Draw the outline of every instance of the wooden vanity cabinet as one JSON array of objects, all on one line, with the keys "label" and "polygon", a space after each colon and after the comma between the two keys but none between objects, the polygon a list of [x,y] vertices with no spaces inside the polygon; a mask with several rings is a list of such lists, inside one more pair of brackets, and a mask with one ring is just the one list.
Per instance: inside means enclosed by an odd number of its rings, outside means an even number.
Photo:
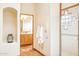
[{"label": "wooden vanity cabinet", "polygon": [[32,34],[20,34],[20,41],[21,45],[27,45],[32,44],[32,38],[33,40]]}]

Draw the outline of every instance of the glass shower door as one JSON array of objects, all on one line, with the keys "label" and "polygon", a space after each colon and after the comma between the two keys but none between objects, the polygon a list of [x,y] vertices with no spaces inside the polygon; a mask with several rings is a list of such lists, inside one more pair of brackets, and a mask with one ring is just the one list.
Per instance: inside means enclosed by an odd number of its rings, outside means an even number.
[{"label": "glass shower door", "polygon": [[77,10],[78,12],[79,8],[70,8],[72,9],[64,10],[66,11],[62,10],[61,21],[61,55],[64,56],[78,56],[78,43],[79,39],[78,41],[79,38],[78,33],[78,29],[79,19],[77,18],[79,18]]}]

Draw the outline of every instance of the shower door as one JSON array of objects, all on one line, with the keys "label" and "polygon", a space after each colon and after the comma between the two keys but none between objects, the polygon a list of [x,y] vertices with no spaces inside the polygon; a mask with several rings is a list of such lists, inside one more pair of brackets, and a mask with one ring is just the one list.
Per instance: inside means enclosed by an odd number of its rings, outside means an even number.
[{"label": "shower door", "polygon": [[78,36],[79,32],[78,29],[79,31],[78,27],[79,23],[79,16],[78,15],[79,11],[77,10],[79,10],[79,6],[76,7],[72,8],[71,8],[67,10],[60,10],[62,11],[61,20],[61,55],[64,56],[78,56],[78,50],[79,46],[78,48],[79,44],[78,46],[79,42],[78,44],[79,40],[79,34]]}]

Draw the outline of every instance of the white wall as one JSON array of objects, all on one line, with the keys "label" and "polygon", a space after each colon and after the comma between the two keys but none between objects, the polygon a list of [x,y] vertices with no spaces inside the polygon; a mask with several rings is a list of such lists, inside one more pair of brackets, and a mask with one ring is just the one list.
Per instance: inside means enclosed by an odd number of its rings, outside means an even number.
[{"label": "white wall", "polygon": [[[11,4],[13,3],[10,4],[6,3],[8,4],[4,3],[6,4],[0,4],[0,55],[19,55],[20,53],[20,39],[19,41],[20,37],[19,39],[20,33],[19,35],[20,31],[20,25],[19,27],[20,21],[19,22],[20,17],[19,19],[20,11],[20,4]],[[7,8],[5,7],[11,7],[17,10],[17,17],[18,15],[17,20],[17,42],[15,43],[10,43],[12,44],[6,43],[4,43],[3,40],[3,34],[2,36],[3,30],[3,8]]]},{"label": "white wall", "polygon": [[60,4],[56,4],[58,3],[54,4],[51,4],[50,7],[51,8],[50,11],[51,12],[50,15],[51,16],[50,21],[50,35],[51,37],[50,36],[51,40],[50,42],[52,43],[50,44],[51,48],[51,55],[54,56],[59,56],[60,54]]}]

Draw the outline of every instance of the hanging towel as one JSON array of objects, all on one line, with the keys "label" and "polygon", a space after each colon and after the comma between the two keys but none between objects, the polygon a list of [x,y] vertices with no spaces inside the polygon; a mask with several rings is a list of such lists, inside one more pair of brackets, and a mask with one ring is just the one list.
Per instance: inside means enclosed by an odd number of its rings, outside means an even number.
[{"label": "hanging towel", "polygon": [[37,27],[37,30],[36,37],[38,41],[38,44],[44,43],[44,37],[43,33],[44,35],[44,30],[43,25],[42,27],[41,25]]}]

